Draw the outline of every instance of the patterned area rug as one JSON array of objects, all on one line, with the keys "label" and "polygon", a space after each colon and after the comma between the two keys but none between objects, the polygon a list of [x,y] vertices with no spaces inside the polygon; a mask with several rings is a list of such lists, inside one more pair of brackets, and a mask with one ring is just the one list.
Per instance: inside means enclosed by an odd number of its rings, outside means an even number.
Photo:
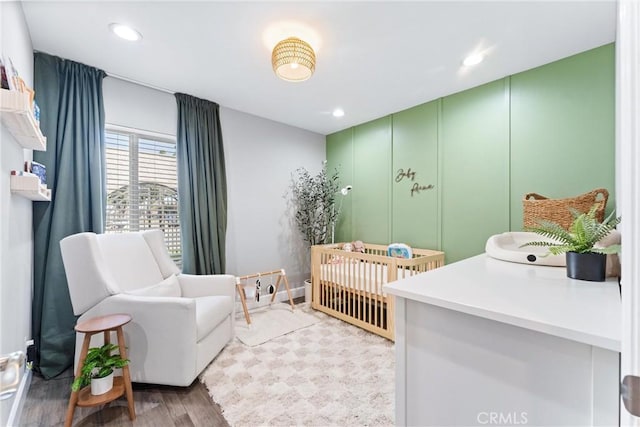
[{"label": "patterned area rug", "polygon": [[394,346],[392,342],[341,321],[307,308],[309,313],[321,319],[318,323],[253,347],[246,346],[236,339],[229,344],[202,374],[201,381],[206,385],[213,400],[221,406],[225,419],[233,426],[287,426],[291,425],[318,426],[389,426],[394,424],[395,374]]},{"label": "patterned area rug", "polygon": [[289,333],[295,330],[307,327],[320,321],[320,318],[305,310],[299,305],[293,311],[289,304],[279,303],[251,312],[251,317],[252,323],[248,326],[244,316],[236,318],[236,337],[244,344],[250,346],[254,346],[262,344],[275,338]]}]

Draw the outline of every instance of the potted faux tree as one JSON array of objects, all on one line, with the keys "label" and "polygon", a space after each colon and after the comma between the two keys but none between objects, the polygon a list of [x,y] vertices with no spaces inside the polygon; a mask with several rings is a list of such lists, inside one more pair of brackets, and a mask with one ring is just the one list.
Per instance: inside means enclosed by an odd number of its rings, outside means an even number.
[{"label": "potted faux tree", "polygon": [[72,391],[79,391],[83,386],[91,385],[91,395],[99,395],[108,392],[113,386],[113,377],[114,369],[118,368],[122,368],[128,364],[129,360],[121,358],[119,354],[111,354],[112,351],[118,349],[118,346],[114,344],[106,344],[100,347],[89,348],[83,365],[79,377],[72,382]]},{"label": "potted faux tree", "polygon": [[[298,168],[292,176],[291,191],[295,222],[305,242],[310,246],[328,243],[332,238],[335,222],[339,215],[339,209],[336,209],[336,196],[339,191],[339,177],[336,169],[330,176],[327,172],[325,161],[321,170],[315,175],[310,174],[305,168]],[[305,284],[305,302],[311,302],[311,279],[306,279]]]},{"label": "potted faux tree", "polygon": [[575,279],[591,281],[604,281],[606,270],[606,255],[618,253],[621,245],[615,244],[604,247],[599,247],[595,245],[610,233],[621,220],[613,211],[601,224],[596,218],[596,211],[599,205],[594,205],[586,214],[570,209],[574,219],[568,231],[555,222],[544,220],[537,220],[538,226],[529,228],[529,230],[551,239],[558,243],[553,243],[542,241],[529,242],[522,246],[541,246],[548,247],[549,252],[554,255],[566,253],[567,276]]},{"label": "potted faux tree", "polygon": [[333,225],[339,214],[335,206],[336,195],[339,191],[339,178],[337,170],[330,175],[326,171],[326,161],[322,168],[316,175],[312,175],[304,168],[297,169],[292,177],[291,190],[296,224],[302,234],[304,241],[311,245],[323,244],[328,243]]}]

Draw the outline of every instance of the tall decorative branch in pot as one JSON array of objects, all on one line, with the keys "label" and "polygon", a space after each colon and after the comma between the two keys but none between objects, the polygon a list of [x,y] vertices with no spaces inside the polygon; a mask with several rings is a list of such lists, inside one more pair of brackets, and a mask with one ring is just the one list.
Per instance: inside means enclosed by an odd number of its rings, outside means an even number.
[{"label": "tall decorative branch in pot", "polygon": [[332,227],[339,214],[335,204],[336,195],[339,191],[339,176],[336,169],[332,174],[327,174],[326,161],[317,175],[312,175],[304,168],[298,168],[292,176],[291,191],[294,208],[296,225],[302,234],[304,241],[310,245],[325,244],[330,240]]},{"label": "tall decorative branch in pot", "polygon": [[606,254],[617,254],[620,250],[620,244],[612,244],[604,247],[597,244],[609,235],[620,222],[621,218],[616,216],[614,211],[601,223],[596,219],[597,203],[586,214],[570,208],[574,220],[568,231],[555,222],[544,220],[537,220],[538,226],[526,228],[558,243],[549,243],[549,241],[536,241],[527,243],[521,246],[543,246],[548,248],[550,254],[558,255],[566,252],[567,276],[576,279],[592,281],[605,281],[606,259]]}]

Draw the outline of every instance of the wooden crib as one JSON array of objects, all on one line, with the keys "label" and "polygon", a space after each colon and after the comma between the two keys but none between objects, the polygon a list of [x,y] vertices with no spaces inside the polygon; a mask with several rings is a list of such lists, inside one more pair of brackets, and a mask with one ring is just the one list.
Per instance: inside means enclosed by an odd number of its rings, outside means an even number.
[{"label": "wooden crib", "polygon": [[394,341],[394,298],[382,291],[382,285],[439,267],[444,265],[444,252],[413,248],[413,257],[409,259],[395,258],[387,256],[387,246],[371,244],[365,244],[365,253],[349,252],[343,251],[341,243],[325,245],[316,245],[311,247],[312,289],[312,308],[323,312]]}]

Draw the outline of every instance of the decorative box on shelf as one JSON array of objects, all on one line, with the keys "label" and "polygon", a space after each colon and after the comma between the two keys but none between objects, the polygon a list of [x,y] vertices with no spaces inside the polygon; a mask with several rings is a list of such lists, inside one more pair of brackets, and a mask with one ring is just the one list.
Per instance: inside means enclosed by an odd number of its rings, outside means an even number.
[{"label": "decorative box on shelf", "polygon": [[36,119],[33,112],[33,104],[31,98],[30,93],[0,89],[0,118],[4,124],[16,139],[24,148],[42,151],[46,151],[46,138],[40,130],[38,121]]},{"label": "decorative box on shelf", "polygon": [[34,201],[51,201],[51,190],[46,187],[46,185],[41,183],[37,175],[28,174],[30,175],[11,175],[10,180],[10,184],[11,192]]}]

